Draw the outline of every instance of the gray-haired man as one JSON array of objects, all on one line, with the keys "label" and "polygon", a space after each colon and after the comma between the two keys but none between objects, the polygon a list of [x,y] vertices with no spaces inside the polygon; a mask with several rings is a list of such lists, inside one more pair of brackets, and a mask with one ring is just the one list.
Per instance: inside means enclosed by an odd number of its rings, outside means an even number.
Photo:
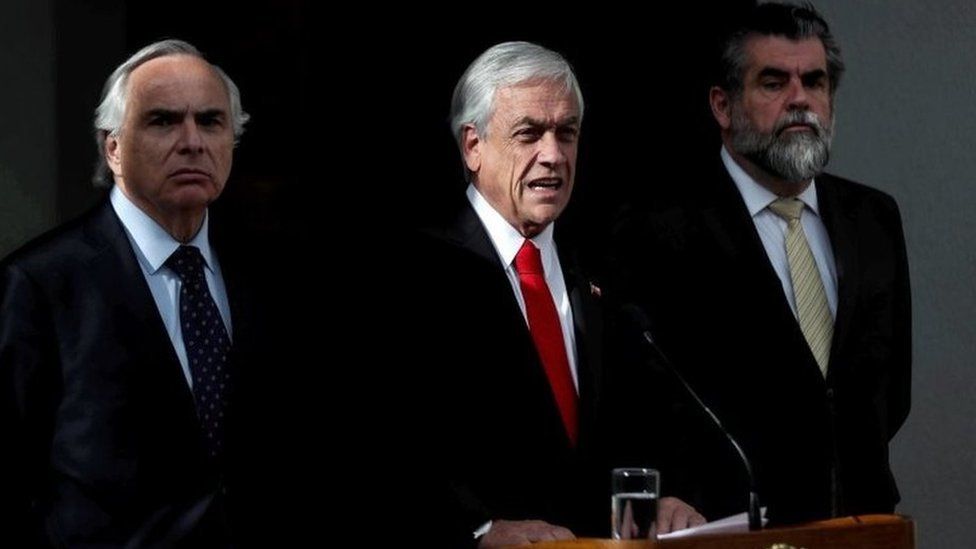
[{"label": "gray-haired man", "polygon": [[[449,531],[483,547],[571,538],[575,535],[608,536],[609,470],[600,419],[603,379],[597,290],[585,278],[568,242],[554,235],[554,223],[570,200],[584,103],[574,73],[562,55],[527,42],[507,42],[490,47],[470,65],[455,88],[450,119],[470,186],[450,215],[416,251],[419,279],[411,286],[421,302],[410,308],[423,317],[412,324],[419,328],[415,342],[426,366],[420,376],[436,376],[433,393],[417,400],[431,412],[423,424],[433,428],[431,457],[443,460],[435,474],[446,477],[448,507],[441,515],[449,524],[438,523],[438,536]],[[660,529],[665,531],[704,521],[694,510],[674,498],[664,498],[660,508]]]},{"label": "gray-haired man", "polygon": [[82,218],[58,228],[9,256],[0,266],[0,435],[6,441],[0,468],[5,476],[0,517],[5,535],[19,540],[10,546],[85,546],[116,547],[227,546],[231,538],[227,509],[234,493],[236,398],[245,358],[258,355],[240,275],[209,218],[208,206],[221,195],[231,170],[234,145],[247,119],[234,83],[188,43],[169,39],[145,47],[120,66],[108,79],[95,122],[103,173],[113,181],[106,200]]}]

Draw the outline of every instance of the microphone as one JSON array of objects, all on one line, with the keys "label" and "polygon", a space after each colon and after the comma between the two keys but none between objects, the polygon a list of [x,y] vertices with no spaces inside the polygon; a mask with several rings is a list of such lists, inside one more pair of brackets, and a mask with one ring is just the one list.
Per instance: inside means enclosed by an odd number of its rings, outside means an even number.
[{"label": "microphone", "polygon": [[709,407],[704,403],[697,393],[689,384],[674,365],[655,343],[650,330],[651,324],[646,314],[638,305],[630,303],[621,307],[622,311],[631,319],[632,319],[641,331],[643,338],[660,363],[678,380],[687,392],[727,439],[738,455],[747,474],[749,485],[749,496],[748,517],[750,530],[762,530],[762,525],[759,498],[751,463],[740,445]]}]

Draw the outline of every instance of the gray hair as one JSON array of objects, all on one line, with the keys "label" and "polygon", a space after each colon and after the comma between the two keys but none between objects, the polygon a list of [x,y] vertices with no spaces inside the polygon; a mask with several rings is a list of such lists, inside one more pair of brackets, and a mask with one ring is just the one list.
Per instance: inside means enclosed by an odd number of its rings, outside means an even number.
[{"label": "gray hair", "polygon": [[536,80],[563,82],[567,92],[574,93],[579,109],[579,116],[582,121],[584,103],[580,88],[571,66],[560,54],[535,44],[521,41],[512,41],[492,46],[471,63],[459,80],[453,92],[450,115],[451,130],[459,146],[463,146],[463,126],[472,124],[481,138],[487,137],[488,123],[494,112],[495,95],[498,89]]},{"label": "gray hair", "polygon": [[733,96],[738,96],[743,90],[744,71],[747,63],[745,45],[749,38],[757,36],[780,36],[795,41],[812,38],[818,38],[825,49],[831,98],[838,86],[845,67],[842,59],[841,52],[826,22],[819,12],[808,2],[801,5],[786,3],[768,2],[751,8],[736,29],[727,36],[723,44],[719,80],[719,85]]},{"label": "gray hair", "polygon": [[[174,55],[188,55],[207,61],[202,53],[195,47],[187,42],[173,39],[168,39],[153,43],[141,49],[116,68],[105,82],[100,103],[96,109],[94,122],[95,136],[99,154],[93,181],[95,186],[102,188],[111,186],[113,182],[112,172],[107,165],[104,156],[105,141],[108,136],[119,136],[124,119],[128,89],[128,79],[132,72],[144,63],[157,58]],[[230,100],[231,118],[235,145],[244,131],[244,124],[251,118],[242,108],[239,88],[219,66],[209,64],[225,85]]]}]

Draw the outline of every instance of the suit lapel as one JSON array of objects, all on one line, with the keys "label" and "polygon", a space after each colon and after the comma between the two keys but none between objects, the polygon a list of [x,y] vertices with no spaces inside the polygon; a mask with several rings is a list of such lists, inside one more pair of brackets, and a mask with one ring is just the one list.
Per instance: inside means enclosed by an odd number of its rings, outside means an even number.
[{"label": "suit lapel", "polygon": [[470,204],[465,202],[454,222],[448,230],[447,236],[458,245],[468,250],[489,263],[498,270],[504,270],[497,253],[485,229]]},{"label": "suit lapel", "polygon": [[728,260],[743,270],[744,279],[751,281],[751,287],[762,290],[755,297],[766,302],[770,311],[775,310],[778,317],[791,319],[793,324],[797,324],[784,294],[781,281],[773,268],[747,208],[736,186],[720,162],[721,176],[713,179],[719,184],[708,196],[715,198],[702,209],[703,223],[708,229],[712,238]]},{"label": "suit lapel", "polygon": [[139,362],[147,369],[158,369],[159,371],[140,371],[138,375],[162,380],[185,405],[183,409],[195,412],[192,394],[183,374],[181,366],[149,288],[124,229],[110,204],[107,200],[104,205],[95,213],[85,230],[89,243],[96,250],[89,267],[95,275],[90,279],[100,281],[106,285],[106,295],[119,296],[115,305],[116,317],[128,319],[126,328],[135,333],[135,345],[145,359]]},{"label": "suit lapel", "polygon": [[577,356],[576,364],[579,387],[580,425],[581,440],[588,437],[599,406],[599,397],[602,393],[601,359],[602,351],[602,320],[591,284],[581,271],[579,263],[568,245],[557,247],[564,278],[572,309]]},{"label": "suit lapel", "polygon": [[[254,312],[255,300],[247,297],[252,297],[255,290],[245,274],[245,263],[240,253],[232,246],[234,236],[223,232],[224,225],[219,222],[219,218],[212,210],[209,223],[210,243],[220,265],[230,310],[232,331],[231,337],[232,341],[231,356],[246,356],[247,350],[253,347],[256,342],[268,335],[262,333],[259,327],[255,327],[251,324],[262,316]],[[231,364],[236,365],[238,361],[231,360]]]},{"label": "suit lapel", "polygon": [[531,349],[533,358],[537,356],[524,316],[512,293],[512,287],[498,254],[480,220],[469,203],[465,200],[452,224],[446,229],[444,236],[448,241],[474,255],[485,270],[493,274],[490,278],[493,287],[482,290],[497,293],[507,309],[507,317],[510,318],[511,333],[518,334],[521,341]]}]

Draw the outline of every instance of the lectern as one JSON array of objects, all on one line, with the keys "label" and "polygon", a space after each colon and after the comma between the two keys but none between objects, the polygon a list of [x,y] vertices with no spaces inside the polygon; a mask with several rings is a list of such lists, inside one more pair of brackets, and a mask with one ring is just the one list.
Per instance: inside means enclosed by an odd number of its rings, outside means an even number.
[{"label": "lectern", "polygon": [[896,515],[863,515],[828,520],[788,527],[774,528],[751,532],[701,534],[689,537],[657,541],[620,541],[593,539],[582,539],[566,542],[546,542],[522,547],[536,549],[915,549],[914,523],[910,518]]}]

